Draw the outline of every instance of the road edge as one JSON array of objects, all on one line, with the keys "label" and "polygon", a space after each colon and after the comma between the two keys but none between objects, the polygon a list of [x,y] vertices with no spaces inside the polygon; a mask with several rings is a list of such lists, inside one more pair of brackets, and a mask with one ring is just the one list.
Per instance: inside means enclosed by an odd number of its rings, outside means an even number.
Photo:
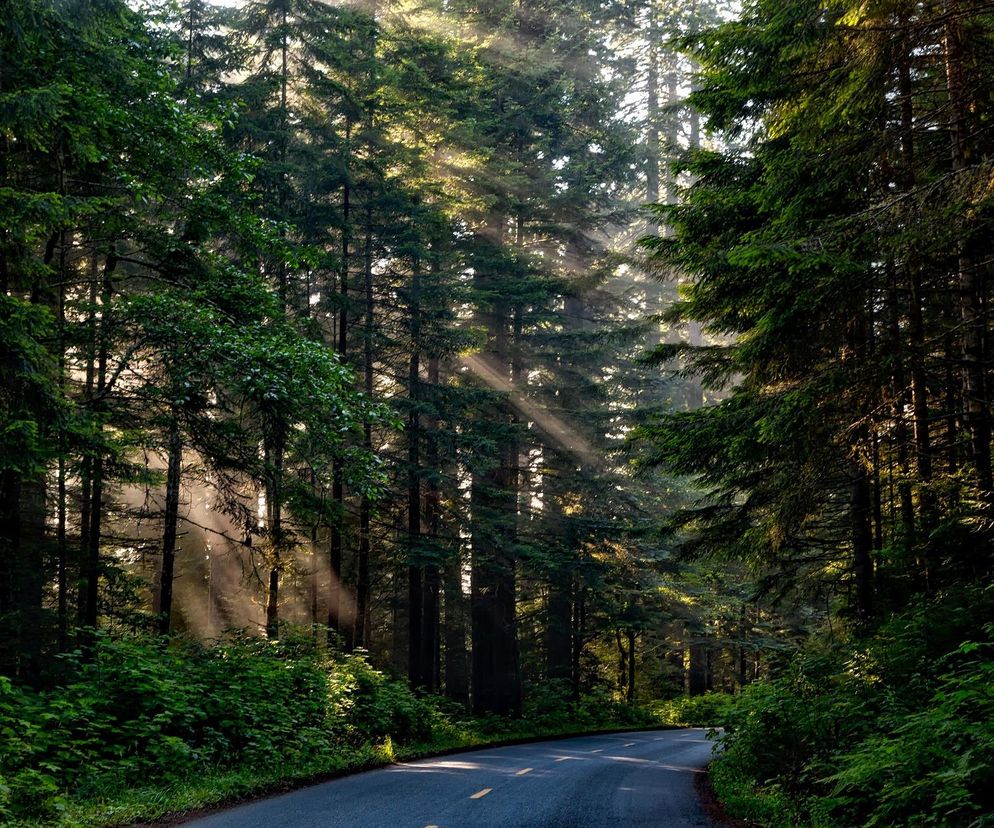
[{"label": "road edge", "polygon": [[730,815],[716,793],[710,778],[710,763],[701,773],[696,775],[694,781],[694,787],[703,810],[714,824],[723,828],[753,828],[754,824]]}]

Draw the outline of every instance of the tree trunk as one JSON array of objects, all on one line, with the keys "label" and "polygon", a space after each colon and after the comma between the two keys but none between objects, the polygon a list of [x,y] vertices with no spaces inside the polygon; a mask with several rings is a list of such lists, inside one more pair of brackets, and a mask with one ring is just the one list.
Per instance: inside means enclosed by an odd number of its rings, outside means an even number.
[{"label": "tree trunk", "polygon": [[[89,469],[88,528],[81,568],[80,613],[80,625],[91,631],[96,628],[98,618],[99,594],[99,579],[101,572],[100,550],[102,530],[104,481],[104,456],[100,447],[92,458]],[[117,263],[117,257],[113,249],[106,257],[100,294],[100,323],[97,333],[96,393],[92,409],[102,426],[102,414],[106,407],[104,397],[106,393],[107,367],[109,355],[113,289],[112,277]]]},{"label": "tree trunk", "polygon": [[581,691],[581,661],[586,633],[586,603],[585,592],[581,586],[574,605],[573,645],[571,671],[572,697],[575,702],[580,701]]},{"label": "tree trunk", "polygon": [[[475,474],[471,485],[472,541],[471,603],[473,708],[476,713],[495,713],[499,715],[517,715],[520,711],[521,698],[517,656],[517,637],[515,607],[516,561],[514,549],[517,519],[516,469],[518,462],[517,440],[508,435],[515,422],[503,402],[492,404],[489,415],[497,431],[497,462],[487,471]],[[508,377],[512,360],[508,345],[508,310],[505,300],[496,298],[491,307],[479,313],[488,333],[487,347],[481,358],[488,370],[498,377]],[[490,225],[500,237],[503,222],[495,218]],[[477,274],[481,287],[488,288],[490,279],[484,274]]]},{"label": "tree trunk", "polygon": [[706,646],[700,643],[692,643],[688,649],[687,691],[691,697],[702,695],[707,691],[707,683]]},{"label": "tree trunk", "polygon": [[[90,526],[92,515],[92,480],[93,458],[92,452],[85,452],[82,458],[80,472],[80,524],[76,613],[77,626],[81,627],[85,626],[86,610],[86,570],[89,553]],[[87,322],[87,343],[83,395],[84,400],[91,409],[94,400],[98,335],[97,331],[96,310],[98,291],[98,270],[99,264],[97,255],[93,253],[90,263]]]},{"label": "tree trunk", "polygon": [[506,443],[501,449],[497,465],[485,473],[474,476],[471,495],[473,517],[471,595],[473,708],[476,713],[493,713],[507,715],[518,712],[520,701],[516,689],[516,668],[513,645],[515,635],[514,610],[515,560],[507,544],[516,504],[510,476],[510,455]]},{"label": "tree trunk", "polygon": [[0,642],[0,671],[35,684],[40,675],[44,633],[44,617],[43,598],[45,582],[45,559],[47,500],[44,476],[33,476],[27,479],[8,469],[0,478],[0,619],[3,623],[3,638]]},{"label": "tree trunk", "polygon": [[[318,539],[320,528],[320,520],[315,520],[311,527],[310,540],[310,569],[308,581],[309,616],[313,636],[316,643],[318,638],[319,610],[319,573],[320,569]],[[312,469],[310,475],[310,484],[313,491],[318,491],[318,483],[316,471]],[[306,296],[310,297],[311,293],[310,283],[308,283]]]},{"label": "tree trunk", "polygon": [[[432,413],[428,416],[423,433],[426,450],[426,464],[429,474],[426,482],[423,500],[424,522],[431,548],[431,559],[425,562],[423,585],[422,612],[422,659],[424,686],[428,692],[435,693],[441,689],[441,644],[440,603],[442,587],[442,579],[438,563],[441,523],[441,509],[438,477],[441,473],[438,443],[438,418],[432,405]],[[437,355],[430,354],[427,359],[428,395],[437,392],[439,380],[439,360]],[[440,262],[437,253],[440,246],[437,241],[432,244],[433,252],[430,267],[433,283],[437,280],[440,268]],[[419,400],[424,394],[425,388],[419,381]]]},{"label": "tree trunk", "polygon": [[462,588],[463,574],[460,550],[456,548],[445,566],[443,583],[444,595],[445,692],[448,697],[459,703],[468,704],[470,696],[469,655],[466,647],[467,601]]},{"label": "tree trunk", "polygon": [[[330,575],[328,621],[329,632],[344,633],[346,625],[342,616],[343,576],[343,538],[342,525],[345,519],[345,506],[343,472],[340,460],[335,460],[333,465],[332,497],[339,511],[330,531]],[[341,247],[341,261],[339,281],[339,296],[340,306],[338,312],[336,353],[344,364],[347,355],[348,297],[350,251],[350,185],[347,177],[343,183]],[[346,144],[351,139],[351,123],[347,118],[345,130]],[[346,638],[346,649],[350,649],[352,633],[349,629]]]},{"label": "tree trunk", "polygon": [[[359,531],[359,543],[357,565],[354,646],[358,648],[367,648],[367,627],[369,614],[371,521],[372,502],[369,496],[364,494],[360,502]],[[367,207],[363,260],[365,304],[363,358],[364,389],[368,398],[372,400],[374,377],[373,342],[374,324],[372,210]],[[363,424],[363,446],[367,452],[372,452],[372,426],[368,421]]]},{"label": "tree trunk", "polygon": [[269,639],[279,638],[280,629],[279,608],[279,582],[283,564],[282,557],[285,542],[282,524],[283,477],[284,473],[286,435],[284,424],[280,422],[274,426],[275,433],[272,437],[272,444],[268,454],[267,471],[268,481],[267,502],[269,517],[269,531],[271,547],[271,558],[267,596],[266,619],[266,634]]},{"label": "tree trunk", "polygon": [[[871,485],[869,472],[863,460],[870,442],[867,426],[861,424],[852,435],[851,449],[855,457],[849,461],[851,478],[849,519],[853,551],[852,572],[855,589],[855,616],[859,623],[866,623],[873,615],[874,579]],[[858,307],[850,323],[847,336],[852,362],[858,367],[871,359],[868,340],[868,315],[865,309],[867,303]],[[856,422],[865,422],[868,405],[860,396],[853,401],[852,416]]]},{"label": "tree trunk", "polygon": [[439,609],[440,579],[438,567],[433,565],[425,565],[423,577],[421,651],[422,685],[427,693],[435,693],[439,690],[440,656],[439,627]]},{"label": "tree trunk", "polygon": [[884,546],[883,529],[883,488],[881,472],[880,440],[878,435],[875,431],[871,436],[872,446],[872,497],[873,519],[873,546],[875,553],[880,553]]},{"label": "tree trunk", "polygon": [[[558,539],[557,558],[550,566],[546,607],[545,639],[546,675],[547,679],[564,681],[571,678],[573,654],[574,573],[576,569],[576,543],[569,519],[561,505],[569,498],[568,487],[576,483],[576,459],[551,441],[546,441],[542,456],[551,471],[544,476],[544,504],[551,530]],[[559,408],[568,415],[581,411],[586,403],[574,385],[577,367],[569,353],[563,353],[557,358],[562,377],[558,387]],[[564,333],[584,330],[586,310],[584,298],[578,289],[564,296],[562,323]]]},{"label": "tree trunk", "polygon": [[888,294],[888,323],[891,346],[895,351],[891,409],[894,422],[893,439],[900,476],[898,482],[898,497],[900,504],[901,536],[907,547],[914,548],[916,541],[915,511],[910,481],[910,468],[908,454],[908,440],[905,413],[907,402],[907,388],[904,361],[901,355],[903,351],[900,324],[899,294],[896,274],[891,267],[891,285]]},{"label": "tree trunk", "polygon": [[572,633],[573,621],[573,599],[568,583],[563,583],[568,574],[560,572],[552,579],[546,604],[546,677],[553,680],[570,680],[572,671],[573,647]]},{"label": "tree trunk", "polygon": [[[468,705],[470,698],[469,654],[466,644],[469,610],[467,598],[463,590],[463,556],[459,538],[452,538],[452,546],[443,564],[442,585],[444,608],[444,655],[445,695],[457,702]],[[429,483],[429,493],[426,511],[429,532],[437,544],[441,542],[441,513],[437,478],[432,478]],[[431,356],[428,363],[428,381],[433,388],[439,388],[441,381],[441,372],[439,356]],[[429,443],[429,461],[432,469],[443,471],[439,458],[437,440],[433,435]]]},{"label": "tree trunk", "polygon": [[[648,11],[647,89],[646,132],[646,201],[650,204],[657,204],[660,199],[660,159],[659,108],[659,35],[655,0],[650,0]],[[654,218],[649,221],[646,230],[648,235],[656,235],[660,229]]]},{"label": "tree trunk", "polygon": [[[667,140],[666,153],[667,159],[665,180],[666,194],[666,203],[671,206],[678,203],[677,181],[671,166],[669,162],[678,150],[679,127],[680,121],[675,111],[671,111],[668,115],[667,122]],[[679,100],[678,85],[678,79],[675,70],[671,67],[667,75],[667,105],[674,108]]]},{"label": "tree trunk", "polygon": [[627,632],[628,648],[628,675],[626,701],[630,704],[634,704],[636,695],[636,640],[637,634],[634,628],[629,628]]},{"label": "tree trunk", "polygon": [[332,498],[338,507],[335,521],[330,528],[329,560],[330,574],[327,627],[328,625],[329,640],[335,640],[334,633],[341,633],[343,628],[342,609],[343,578],[342,567],[342,525],[345,519],[343,472],[340,459],[333,462],[332,475]]},{"label": "tree trunk", "polygon": [[[66,452],[66,440],[60,429],[58,440],[59,450],[57,469],[56,537],[57,549],[57,577],[58,603],[57,607],[58,649],[59,653],[67,651],[69,630],[68,605],[69,556],[67,538],[68,502]],[[66,290],[70,276],[68,261],[70,235],[64,228],[60,234],[59,254],[58,325],[58,384],[61,394],[65,395],[67,378],[66,361]],[[61,153],[59,159],[60,193],[65,194],[65,179]]]},{"label": "tree trunk", "polygon": [[628,673],[627,660],[628,656],[621,629],[615,629],[615,635],[616,647],[618,652],[617,675],[617,680],[619,691],[625,693],[627,687],[628,677]]},{"label": "tree trunk", "polygon": [[[911,351],[911,383],[916,463],[920,485],[920,503],[923,534],[927,535],[935,525],[934,497],[931,489],[932,469],[931,438],[929,428],[928,393],[925,368],[926,350],[921,273],[908,263],[908,283],[910,288],[908,317]],[[909,192],[915,188],[917,175],[915,167],[914,112],[913,86],[911,73],[912,46],[910,42],[904,44],[898,65],[898,81],[900,105],[900,138],[904,189]],[[902,25],[907,26],[906,16],[901,19]]]},{"label": "tree trunk", "polygon": [[409,631],[408,646],[409,680],[412,687],[419,688],[424,687],[426,682],[426,668],[423,645],[425,588],[423,582],[422,550],[420,548],[421,532],[420,449],[421,434],[419,405],[420,401],[420,264],[416,260],[413,267],[410,302],[411,348],[408,376],[408,391],[410,408],[407,431],[408,454],[408,579]]},{"label": "tree trunk", "polygon": [[[962,367],[964,402],[963,419],[970,436],[970,458],[980,490],[987,497],[994,489],[991,465],[989,406],[986,389],[985,371],[986,357],[985,353],[986,327],[982,305],[983,286],[982,271],[970,250],[967,225],[960,237],[957,274],[960,297],[960,313],[962,328]],[[964,60],[959,0],[945,0],[944,50],[947,90],[949,101],[949,128],[953,172],[960,172],[969,168],[968,145],[968,120],[970,108],[964,74]]]},{"label": "tree trunk", "polygon": [[853,552],[852,568],[855,590],[855,614],[858,621],[863,624],[872,617],[874,601],[872,543],[872,535],[870,521],[871,508],[868,476],[866,470],[861,465],[855,465],[852,474],[850,512]]},{"label": "tree trunk", "polygon": [[159,604],[158,609],[160,634],[167,635],[170,630],[172,610],[173,582],[177,535],[183,446],[178,422],[175,412],[171,419],[169,431],[163,545],[159,589]]}]

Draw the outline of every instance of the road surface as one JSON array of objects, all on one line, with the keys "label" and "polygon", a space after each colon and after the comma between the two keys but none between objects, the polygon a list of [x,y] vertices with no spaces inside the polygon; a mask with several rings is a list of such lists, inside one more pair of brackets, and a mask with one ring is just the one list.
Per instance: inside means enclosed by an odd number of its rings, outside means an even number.
[{"label": "road surface", "polygon": [[395,765],[315,785],[298,791],[242,805],[184,823],[195,828],[630,828],[711,828],[714,824],[700,807],[693,780],[711,758],[712,746],[702,728],[664,731],[642,731],[485,749]]}]

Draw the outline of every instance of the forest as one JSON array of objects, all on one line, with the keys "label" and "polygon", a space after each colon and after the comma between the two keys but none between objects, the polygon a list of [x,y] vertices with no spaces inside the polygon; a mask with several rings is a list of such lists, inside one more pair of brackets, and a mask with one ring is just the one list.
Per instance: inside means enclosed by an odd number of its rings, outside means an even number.
[{"label": "forest", "polygon": [[11,0],[0,4],[0,825],[127,825],[401,759],[521,738],[670,725],[721,726],[709,782],[729,817],[757,827],[994,826],[994,471],[992,467],[994,248],[994,3],[978,0],[225,0]]}]

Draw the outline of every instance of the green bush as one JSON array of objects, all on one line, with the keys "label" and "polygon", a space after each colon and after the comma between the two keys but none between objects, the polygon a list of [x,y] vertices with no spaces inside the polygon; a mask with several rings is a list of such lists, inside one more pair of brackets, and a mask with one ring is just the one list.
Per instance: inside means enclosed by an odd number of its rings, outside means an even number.
[{"label": "green bush", "polygon": [[607,688],[595,688],[578,700],[574,698],[570,682],[555,680],[535,685],[530,689],[524,705],[524,719],[538,731],[575,731],[608,727],[650,727],[659,723],[658,719],[647,709],[618,701]]},{"label": "green bush", "polygon": [[100,638],[88,658],[77,652],[65,657],[63,685],[43,692],[18,688],[0,676],[0,734],[5,748],[0,755],[0,817],[49,816],[63,807],[69,790],[78,798],[97,797],[141,782],[175,783],[208,768],[255,767],[321,767],[337,750],[389,738],[402,743],[429,739],[436,716],[427,704],[356,656],[330,660],[304,638],[271,642],[247,639],[208,648],[186,640],[125,639]]},{"label": "green bush", "polygon": [[764,787],[758,786],[753,778],[730,761],[715,761],[710,767],[709,776],[716,795],[728,812],[743,820],[770,828],[793,828],[801,823],[797,816],[797,806],[775,785]]},{"label": "green bush", "polygon": [[246,637],[208,647],[186,639],[99,636],[90,652],[63,655],[59,685],[41,691],[19,686],[0,676],[0,823],[125,824],[272,785],[438,749],[605,728],[644,727],[661,723],[654,713],[615,701],[606,690],[575,701],[565,685],[552,683],[529,693],[523,718],[470,717],[462,706],[436,697],[420,697],[369,664],[363,655],[328,654],[309,636],[289,635],[276,642]]},{"label": "green bush", "polygon": [[840,821],[875,827],[917,823],[929,825],[994,825],[994,644],[978,645],[970,641],[946,659],[950,670],[939,677],[934,693],[926,706],[919,710],[893,709],[881,722],[883,732],[871,734],[852,749],[842,751],[835,757],[839,769],[825,780],[835,784],[823,810]]},{"label": "green bush", "polygon": [[897,616],[871,636],[827,648],[812,647],[796,656],[774,679],[749,686],[728,708],[722,754],[711,771],[716,790],[732,814],[770,826],[970,826],[994,826],[994,627],[987,627],[981,641],[952,644],[988,615],[990,596],[979,593],[956,602],[935,602]]},{"label": "green bush", "polygon": [[723,727],[726,723],[734,704],[734,697],[725,693],[711,692],[700,696],[680,697],[650,704],[650,710],[662,721],[668,724],[709,727]]},{"label": "green bush", "polygon": [[360,656],[345,656],[337,665],[331,677],[331,699],[336,731],[354,745],[389,737],[399,743],[428,742],[433,734],[433,727],[438,724],[439,714],[428,702],[413,695],[405,684],[388,678]]}]

